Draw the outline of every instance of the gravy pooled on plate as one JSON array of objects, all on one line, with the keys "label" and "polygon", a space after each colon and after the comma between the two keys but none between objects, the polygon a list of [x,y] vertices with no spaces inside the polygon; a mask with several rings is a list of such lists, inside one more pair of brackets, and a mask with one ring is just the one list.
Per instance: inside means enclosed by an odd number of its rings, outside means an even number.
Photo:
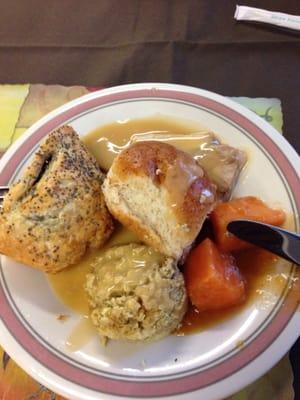
[{"label": "gravy pooled on plate", "polygon": [[[88,149],[97,159],[101,168],[106,171],[109,169],[115,157],[130,144],[137,141],[160,140],[176,147],[192,155],[216,184],[221,194],[228,194],[245,162],[242,152],[229,146],[221,144],[214,133],[194,122],[159,116],[140,119],[118,121],[98,128],[86,135],[82,139]],[[132,243],[140,243],[139,239],[119,224],[115,231],[104,247],[90,253],[78,264],[55,275],[47,276],[56,294],[64,304],[80,314],[88,315],[88,305],[84,288],[86,274],[91,271],[94,262],[109,248],[115,245],[122,245]],[[259,254],[253,253],[253,262],[258,263],[254,273],[251,272],[251,268],[245,267],[248,291],[247,303],[257,295],[258,287],[262,282],[266,282],[273,267],[276,263],[277,258],[269,255],[261,255],[262,250],[258,250]],[[242,309],[243,305],[229,310],[208,315],[199,315],[190,307],[178,333],[185,334],[217,323],[234,314]],[[251,265],[251,258],[241,256],[237,263],[244,265],[247,258],[247,265]],[[275,292],[279,292],[285,283],[278,280]],[[269,291],[274,293],[269,285]],[[71,336],[76,336],[74,331]]]},{"label": "gravy pooled on plate", "polygon": [[123,150],[133,143],[141,141],[161,141],[174,146],[178,149],[184,151],[192,156],[204,170],[209,178],[216,184],[221,197],[228,197],[235,184],[240,172],[246,161],[246,157],[243,151],[221,143],[215,134],[210,130],[194,122],[160,116],[139,119],[120,121],[98,128],[87,135],[83,138],[85,144],[98,161],[101,168],[107,171],[110,167],[115,157]]},{"label": "gravy pooled on plate", "polygon": [[197,148],[211,142],[211,138],[212,132],[189,121],[179,120],[172,118],[158,116],[146,118],[118,121],[98,128],[87,134],[82,139],[86,146],[95,157],[103,170],[107,171],[110,167],[115,157],[133,141],[155,140],[159,139],[193,155]]}]

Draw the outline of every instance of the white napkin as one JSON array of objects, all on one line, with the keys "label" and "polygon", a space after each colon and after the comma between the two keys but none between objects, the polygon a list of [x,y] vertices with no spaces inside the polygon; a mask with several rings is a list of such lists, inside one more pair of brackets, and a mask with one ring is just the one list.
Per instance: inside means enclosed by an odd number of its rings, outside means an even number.
[{"label": "white napkin", "polygon": [[268,11],[263,9],[237,5],[234,17],[237,20],[241,20],[257,22],[263,23],[270,24],[286,28],[296,30],[300,30],[300,16],[287,14],[279,12]]}]

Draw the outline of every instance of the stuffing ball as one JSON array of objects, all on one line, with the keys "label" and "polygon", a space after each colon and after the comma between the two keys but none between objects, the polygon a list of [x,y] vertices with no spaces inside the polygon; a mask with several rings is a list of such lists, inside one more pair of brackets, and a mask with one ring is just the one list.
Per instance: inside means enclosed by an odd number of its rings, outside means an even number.
[{"label": "stuffing ball", "polygon": [[109,249],[94,263],[92,272],[88,274],[85,288],[88,297],[91,314],[91,320],[101,337],[119,340],[140,341],[156,340],[165,337],[174,331],[181,322],[187,308],[187,299],[183,276],[173,259],[160,254],[148,246],[137,244],[128,244],[130,245],[116,246]]}]

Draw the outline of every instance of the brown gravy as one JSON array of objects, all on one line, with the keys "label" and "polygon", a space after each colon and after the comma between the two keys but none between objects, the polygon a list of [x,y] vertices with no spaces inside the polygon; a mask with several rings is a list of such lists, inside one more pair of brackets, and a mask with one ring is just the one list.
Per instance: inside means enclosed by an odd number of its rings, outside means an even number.
[{"label": "brown gravy", "polygon": [[62,302],[64,304],[81,315],[88,316],[88,303],[84,288],[86,275],[91,271],[93,264],[98,257],[101,256],[106,249],[116,245],[125,245],[133,242],[138,243],[140,242],[133,233],[120,225],[118,225],[111,237],[104,247],[90,252],[77,264],[66,269],[56,274],[48,274],[48,279],[53,289],[57,296]]},{"label": "brown gravy", "polygon": [[[136,120],[119,121],[99,128],[86,135],[83,140],[87,147],[96,158],[103,169],[108,170],[113,160],[120,151],[130,142],[130,138],[137,140],[155,140],[159,139],[187,152],[197,159],[197,155],[205,154],[205,147],[216,142],[213,133],[188,121],[172,119],[158,116]],[[134,235],[123,227],[118,226],[116,230],[104,248],[89,253],[79,264],[53,275],[47,275],[50,283],[59,299],[66,305],[83,316],[78,326],[71,334],[66,344],[73,351],[82,345],[90,334],[90,324],[87,319],[88,309],[87,301],[84,289],[85,277],[92,267],[94,260],[106,249],[114,245],[127,244],[133,242],[137,243],[140,241]],[[276,257],[262,250],[253,249],[237,255],[237,263],[246,279],[248,292],[246,306],[251,301],[259,299],[270,302],[280,293],[287,279],[284,275],[274,272],[277,261]],[[206,328],[227,319],[243,309],[244,305],[213,313],[199,313],[194,308],[190,307],[177,334],[182,335]],[[84,336],[82,340],[75,335]]]},{"label": "brown gravy", "polygon": [[274,269],[279,258],[276,256],[264,250],[257,248],[246,250],[234,255],[236,259],[239,268],[246,281],[246,287],[247,293],[246,302],[240,305],[224,310],[212,312],[205,312],[199,313],[197,309],[190,304],[187,312],[177,333],[179,336],[191,333],[195,331],[205,330],[211,326],[224,321],[239,312],[256,299],[257,305],[263,307],[269,302],[275,302],[287,282],[287,277],[279,272],[274,274]]},{"label": "brown gravy", "polygon": [[65,342],[65,345],[68,350],[72,352],[79,350],[90,341],[93,337],[95,333],[95,329],[92,323],[88,317],[89,316],[83,315],[79,320],[77,324],[73,329],[67,338]]},{"label": "brown gravy", "polygon": [[187,152],[193,156],[203,152],[203,148],[216,141],[214,134],[207,129],[189,121],[179,120],[158,116],[157,117],[120,121],[101,127],[91,132],[84,137],[83,141],[90,151],[95,157],[103,170],[108,170],[117,154],[134,141],[147,140],[159,140],[173,145],[178,148]]}]

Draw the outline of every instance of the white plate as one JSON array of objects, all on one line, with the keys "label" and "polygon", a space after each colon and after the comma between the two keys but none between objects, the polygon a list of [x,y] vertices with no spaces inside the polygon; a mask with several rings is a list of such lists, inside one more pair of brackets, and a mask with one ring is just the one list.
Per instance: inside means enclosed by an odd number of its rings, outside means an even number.
[{"label": "white plate", "polygon": [[[78,352],[71,353],[66,350],[64,341],[78,320],[78,316],[65,308],[53,294],[45,276],[38,271],[24,267],[8,258],[2,256],[0,296],[1,305],[0,343],[24,370],[46,386],[67,397],[80,400],[93,399],[134,398],[171,396],[177,399],[218,399],[223,398],[252,382],[274,365],[288,350],[297,338],[300,328],[300,313],[296,311],[299,294],[291,285],[284,287],[274,301],[261,305],[255,303],[230,319],[204,331],[183,337],[172,336],[152,344],[127,345],[115,342],[103,349],[95,338]],[[282,207],[292,215],[291,228],[299,232],[298,212],[300,205],[299,177],[300,161],[296,153],[286,141],[268,124],[247,109],[219,95],[191,87],[163,84],[139,84],[111,88],[92,93],[61,107],[34,124],[20,140],[11,147],[0,161],[0,184],[9,184],[17,177],[42,138],[55,128],[66,123],[72,125],[81,136],[97,127],[118,120],[148,116],[158,113],[197,121],[215,131],[224,142],[246,150],[250,155],[249,165],[242,175],[236,193],[240,195],[253,194],[265,200],[270,204]],[[295,276],[296,266],[282,262],[278,267],[292,281]],[[71,314],[71,318],[64,323],[57,321],[56,316],[63,313]]]}]

